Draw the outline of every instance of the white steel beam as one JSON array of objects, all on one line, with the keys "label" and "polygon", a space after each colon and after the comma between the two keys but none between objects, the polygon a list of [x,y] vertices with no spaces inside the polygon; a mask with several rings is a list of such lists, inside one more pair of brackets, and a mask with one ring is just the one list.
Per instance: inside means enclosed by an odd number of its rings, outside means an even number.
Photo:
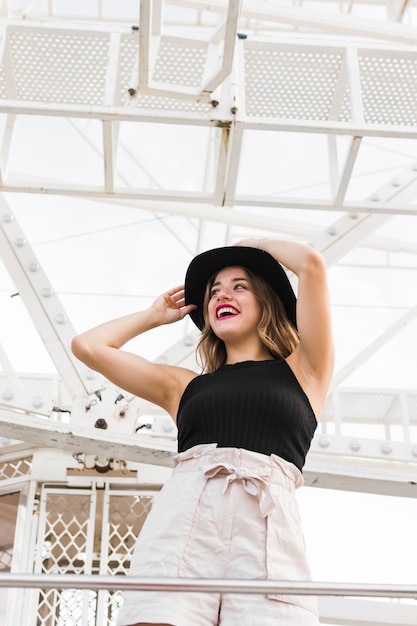
[{"label": "white steel beam", "polygon": [[[59,4],[54,0],[46,2],[42,12],[35,0],[26,0],[21,7],[11,8],[9,0],[3,0],[1,5],[3,17],[16,18],[23,17],[27,19],[56,19],[60,17],[72,20],[85,21],[106,21],[125,22],[137,16],[136,3],[132,3],[132,13],[121,12],[119,15],[104,11],[112,4],[112,0],[100,0],[89,7],[89,13],[71,13],[70,9],[74,8],[72,0],[67,0],[68,8],[62,0]],[[373,7],[386,9],[386,16],[389,21],[401,21],[408,7],[413,8],[413,2],[409,0],[353,0],[345,4],[337,0],[331,0],[321,5],[323,6],[335,4],[342,15],[349,17],[349,15],[355,7],[366,7],[372,11]],[[204,11],[211,14],[216,13],[222,14],[226,13],[226,2],[221,0],[205,2],[201,0],[165,0],[164,4],[184,8],[191,8],[195,10],[196,20],[189,22],[193,25],[201,23],[201,15]],[[301,9],[310,6],[308,0],[300,0],[297,6]],[[273,3],[265,3],[265,10],[274,10]],[[166,24],[175,24],[179,23],[173,16],[172,20],[167,19]],[[251,18],[244,12],[245,23]],[[253,0],[249,7],[253,6]]]},{"label": "white steel beam", "polygon": [[[236,35],[242,0],[230,0],[225,20],[207,40],[168,36],[161,32],[161,20],[157,18],[158,28],[155,28],[154,11],[160,16],[161,12],[161,0],[153,3],[148,0],[140,0],[139,51],[139,66],[138,89],[140,93],[190,99],[211,99],[211,95],[230,73],[232,68]],[[166,43],[188,46],[200,45],[203,40],[206,54],[206,62],[201,84],[188,87],[157,81],[154,77],[155,63],[158,56],[160,46]]]},{"label": "white steel beam", "polygon": [[12,114],[7,114],[6,119],[5,128],[3,134],[0,151],[0,186],[2,186],[7,179],[9,158],[12,144],[13,133],[16,119],[16,116]]},{"label": "white steel beam", "polygon": [[362,139],[359,137],[353,137],[350,146],[337,186],[334,197],[334,203],[338,205],[342,205],[344,201],[346,193],[357,157]]},{"label": "white steel beam", "polygon": [[[110,111],[108,107],[97,105],[86,105],[51,103],[44,102],[40,103],[11,99],[0,99],[0,113],[9,113],[33,116],[95,119],[107,121],[145,122],[150,123],[187,125],[194,126],[217,127],[232,123],[233,116],[226,120],[219,122],[212,113],[208,115],[185,113],[181,116],[175,115],[176,112],[151,111],[139,108],[114,106]],[[369,124],[350,122],[295,120],[284,118],[264,118],[260,117],[258,121],[250,117],[244,125],[245,130],[324,134],[345,136],[417,139],[417,131],[415,127],[406,125],[381,123]]]},{"label": "white steel beam", "polygon": [[[417,215],[417,205],[409,203],[394,204],[367,200],[346,202],[341,205],[336,205],[332,201],[312,200],[301,198],[286,197],[276,198],[256,196],[237,196],[234,203],[243,207],[258,207],[294,209],[302,209],[308,211],[344,211],[354,214],[362,213],[377,214],[389,217],[396,215]],[[189,192],[178,194],[172,191],[156,190],[131,189],[116,190],[111,196],[111,201],[133,200],[142,207],[151,210],[157,210],[163,213],[177,213],[175,206],[180,206],[183,202],[185,207],[179,208],[179,214],[200,217],[206,219],[211,216],[211,206],[213,202],[213,194],[207,194],[196,192]],[[60,185],[55,182],[45,182],[45,186],[36,187],[31,185],[20,184],[11,179],[8,186],[3,187],[2,191],[22,193],[44,194],[105,200],[109,200],[109,194],[101,187],[91,187],[84,185],[73,185],[69,187],[64,183]],[[219,214],[219,219],[212,217],[217,221],[229,223],[234,223],[227,214],[222,218]],[[247,223],[254,219],[249,216]],[[243,216],[241,221],[246,221]]]},{"label": "white steel beam", "polygon": [[[255,21],[266,29],[267,23],[283,24],[326,34],[355,36],[409,44],[414,44],[416,40],[416,31],[414,27],[396,23],[380,21],[357,17],[350,15],[327,12],[319,10],[309,9],[304,6],[290,6],[275,2],[267,3],[261,3],[255,0],[244,3],[243,18]],[[204,10],[208,4],[201,0],[166,0],[167,4],[182,6]],[[211,10],[221,12],[225,10],[223,0],[211,0],[209,4]]]},{"label": "white steel beam", "polygon": [[[47,348],[50,355],[73,397],[86,393],[93,393],[98,383],[92,384],[85,378],[85,368],[72,354],[70,348],[71,339],[75,334],[75,330],[67,317],[58,297],[54,291],[24,234],[18,224],[4,198],[0,197],[0,252],[4,262],[32,318],[37,329]],[[98,388],[103,387],[99,383]]]},{"label": "white steel beam", "polygon": [[411,5],[410,0],[386,0],[387,10],[387,15],[390,20],[396,22],[402,22],[404,18],[407,7]]},{"label": "white steel beam", "polygon": [[[328,266],[334,265],[341,258],[356,246],[372,240],[370,235],[384,224],[390,216],[384,213],[372,212],[358,214],[352,211],[340,218],[314,239],[310,242],[324,254]],[[372,202],[379,206],[380,202],[391,202],[396,206],[405,199],[413,196],[413,189],[417,179],[417,169],[413,163],[412,165],[401,170],[395,185],[390,182],[375,190],[371,197],[376,198]]]},{"label": "white steel beam", "polygon": [[[14,77],[12,69],[12,63],[8,38],[8,32],[5,24],[1,26],[0,35],[0,62],[4,69],[4,75],[6,87],[8,92],[12,97],[16,97],[16,86],[14,81]],[[12,142],[16,116],[12,113],[8,113],[6,117],[6,121],[1,144],[0,155],[0,185],[3,185],[7,178],[8,164]]]},{"label": "white steel beam", "polygon": [[[143,435],[135,435],[98,429],[76,428],[72,425],[53,422],[28,414],[23,418],[17,413],[0,409],[0,433],[12,439],[29,441],[36,446],[57,448],[75,453],[91,454],[107,458],[170,467],[177,448],[176,441]],[[353,461],[351,453],[341,457],[335,449],[335,454],[312,451],[309,453],[303,474],[306,486],[408,497],[417,497],[416,470],[416,462],[393,462],[356,456]]]},{"label": "white steel beam", "polygon": [[[141,93],[149,93],[149,86],[153,72],[154,64],[156,55],[156,51],[155,47],[158,45],[158,41],[155,41],[152,27],[153,21],[153,5],[159,4],[158,0],[154,3],[149,0],[140,0],[140,15],[139,38],[139,60],[138,65],[139,69],[138,82],[138,88]],[[159,40],[159,34],[155,36]]]},{"label": "white steel beam", "polygon": [[104,173],[104,189],[106,193],[113,193],[115,186],[115,177],[117,165],[116,164],[117,141],[115,138],[114,134],[116,130],[113,122],[105,121],[103,124],[103,151]]},{"label": "white steel beam", "polygon": [[[326,405],[321,423],[321,430],[316,433],[308,456],[304,474],[307,485],[320,487],[408,497],[416,497],[417,445],[407,438],[406,429],[416,423],[416,392],[380,391],[359,389],[355,390],[343,390],[343,400],[336,407],[331,397]],[[25,440],[33,445],[55,447],[73,452],[96,455],[101,457],[169,466],[171,457],[176,448],[176,431],[169,432],[163,427],[164,420],[172,420],[157,407],[134,398],[119,400],[116,389],[108,387],[99,398],[79,398],[74,402],[69,423],[63,423],[31,414],[29,405],[24,408],[25,414],[12,411],[5,406],[0,411],[0,434],[13,440]],[[404,432],[404,441],[325,434],[327,422],[336,420],[338,410],[342,434],[345,424],[350,425],[349,432],[353,433],[352,424],[384,425],[388,427],[402,425]],[[167,362],[178,361],[174,346],[171,355],[167,354]],[[107,423],[107,430],[102,430],[96,423],[98,419]],[[184,338],[190,352],[194,349],[191,342]],[[149,423],[151,429],[141,430],[144,423]],[[7,454],[8,446],[2,448],[2,455]],[[389,407],[387,411],[380,411],[383,406]],[[393,407],[398,397],[400,401]]]},{"label": "white steel beam", "polygon": [[391,339],[406,326],[415,320],[417,316],[417,305],[415,305],[383,332],[373,341],[369,344],[353,358],[336,372],[332,379],[331,388],[333,389],[339,385],[352,373],[372,356]]},{"label": "white steel beam", "polygon": [[[121,37],[120,33],[112,33],[110,36],[108,59],[104,89],[104,103],[110,107],[120,105],[120,55]],[[103,134],[103,151],[104,173],[104,188],[107,193],[112,193],[114,190],[114,185],[117,166],[118,138],[120,127],[120,122],[107,120],[102,122]]]},{"label": "white steel beam", "polygon": [[347,48],[344,56],[344,60],[346,65],[346,80],[349,90],[349,98],[351,109],[352,119],[363,122],[364,120],[364,116],[363,103],[361,95],[361,75],[360,71],[358,53],[357,49],[351,48]]},{"label": "white steel beam", "polygon": [[[220,102],[217,108],[204,107],[200,110],[185,111],[171,98],[168,109],[143,108],[143,101],[128,99],[126,80],[132,70],[121,50],[125,41],[133,46],[134,39],[131,34],[102,29],[98,32],[91,30],[37,25],[9,24],[5,30],[3,62],[7,98],[0,99],[0,110],[10,116],[3,139],[3,190],[32,193],[64,193],[70,195],[103,198],[111,194],[115,198],[134,198],[159,202],[172,201],[216,204],[294,208],[321,210],[343,210],[416,215],[416,205],[377,201],[355,202],[345,200],[362,137],[417,139],[417,125],[409,123],[416,114],[415,97],[409,87],[413,78],[413,59],[416,53],[411,47],[386,50],[366,45],[329,44],[281,37],[278,43],[240,40],[232,43],[238,53],[233,72],[216,95]],[[192,193],[116,187],[115,176],[119,123],[130,121],[189,126],[203,126],[222,129],[223,138],[228,138],[219,152],[217,164],[217,182],[214,193],[204,191]],[[30,177],[19,173],[17,182],[13,172],[6,176],[7,155],[12,146],[12,122],[19,114],[32,116],[81,118],[101,120],[103,127],[103,185],[98,187],[69,184],[60,185],[46,179],[36,188],[29,181]],[[299,134],[300,141],[304,133],[316,133],[329,136],[330,181],[334,198],[313,200],[281,196],[268,197],[236,194],[236,182],[239,171],[241,149],[245,134],[253,130]],[[24,67],[18,61],[20,54],[26,54],[32,37],[41,37],[43,45],[65,34],[73,43],[75,55],[80,35],[88,42],[96,41],[107,47],[101,102],[80,104],[79,98],[69,94],[68,101],[51,102],[56,91],[57,68],[47,71],[41,85],[33,88],[44,90],[44,95],[32,99],[18,96],[22,85],[30,89],[30,77],[26,76]],[[292,75],[300,73],[297,83],[304,90],[303,82],[313,83],[315,69],[308,60],[314,54],[325,67],[326,89],[315,99],[320,102],[321,113],[300,108],[295,118],[287,104],[273,117],[261,103],[255,107],[262,85],[272,90],[272,95],[285,94]],[[371,89],[370,67],[375,62],[387,72],[402,67],[395,84],[395,97],[404,90],[406,118],[398,117],[397,107],[391,107],[391,83],[383,80],[383,74],[376,79],[384,90],[382,119],[363,96]],[[351,147],[341,174],[337,170],[336,136],[351,136]],[[250,66],[262,61],[264,53],[274,55],[277,65],[266,64],[266,75],[258,85],[256,72]],[[78,59],[76,84],[84,85],[86,76],[94,69],[88,59]],[[346,94],[349,104],[349,114],[340,110],[346,105]],[[324,97],[328,90],[334,90],[328,103]],[[282,82],[277,85],[275,71]]]},{"label": "white steel beam", "polygon": [[217,54],[221,61],[220,67],[216,68],[215,72],[203,82],[202,92],[210,94],[229,76],[232,70],[235,46],[237,32],[242,3],[242,0],[229,0],[226,21],[224,28],[224,34],[221,47]]},{"label": "white steel beam", "polygon": [[18,413],[0,408],[0,433],[4,436],[21,441],[30,441],[34,446],[59,448],[74,453],[80,452],[115,459],[145,463],[170,467],[172,463],[172,457],[176,453],[177,445],[175,441],[155,439],[142,435],[135,437],[130,433],[128,434],[95,428],[88,429],[46,420],[33,415],[25,415],[23,419]]}]

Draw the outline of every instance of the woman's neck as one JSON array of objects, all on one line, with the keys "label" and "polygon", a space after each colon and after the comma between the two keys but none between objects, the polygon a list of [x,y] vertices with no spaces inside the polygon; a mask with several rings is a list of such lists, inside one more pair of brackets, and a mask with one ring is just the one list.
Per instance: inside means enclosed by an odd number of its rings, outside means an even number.
[{"label": "woman's neck", "polygon": [[268,360],[273,358],[271,354],[263,344],[255,346],[227,346],[226,353],[227,351],[226,364],[232,364],[244,361],[257,361]]}]

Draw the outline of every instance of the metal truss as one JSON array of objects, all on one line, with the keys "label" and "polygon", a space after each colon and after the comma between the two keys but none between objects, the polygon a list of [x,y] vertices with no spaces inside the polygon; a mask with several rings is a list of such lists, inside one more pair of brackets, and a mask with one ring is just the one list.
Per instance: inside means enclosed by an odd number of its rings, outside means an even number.
[{"label": "metal truss", "polygon": [[[69,342],[76,331],[61,297],[13,209],[13,200],[22,193],[35,212],[38,197],[56,197],[148,212],[189,257],[211,244],[210,231],[215,228],[217,246],[250,234],[299,238],[322,250],[330,271],[342,268],[350,253],[365,251],[386,256],[380,270],[401,271],[393,259],[400,252],[415,260],[417,242],[380,235],[380,229],[394,218],[417,216],[417,46],[417,6],[415,1],[289,2],[260,1],[139,0],[127,9],[109,0],[90,3],[77,13],[77,2],[16,2],[0,2],[0,192],[0,255],[15,290],[22,300],[57,371],[45,374],[16,371],[3,344],[7,330],[0,332],[0,493],[20,492],[36,506],[35,490],[43,488],[40,523],[48,527],[47,503],[60,495],[47,481],[47,462],[38,455],[49,454],[68,503],[79,487],[91,487],[94,506],[98,507],[97,472],[110,500],[110,481],[133,488],[145,463],[158,486],[175,450],[176,429],[160,409],[133,397],[87,369],[72,356]],[[348,378],[416,321],[417,303],[410,297],[410,303],[370,340],[365,334],[360,349],[338,367],[305,468],[306,485],[416,498],[417,444],[417,392],[415,388],[347,387]],[[412,624],[408,606],[381,606],[367,600],[322,598],[321,615],[330,624]],[[139,145],[163,139],[173,162],[178,144],[189,146],[202,162],[201,175],[190,181],[167,184],[158,163],[152,163]],[[196,334],[186,326],[183,335],[157,356],[160,361],[195,368]],[[396,169],[386,158],[384,183],[366,177],[357,185],[373,155],[373,141],[389,156],[401,142],[402,161]],[[52,137],[58,124],[63,139],[59,149],[45,151],[41,141],[31,146],[33,158],[27,161],[22,147],[22,134],[42,125],[43,138]],[[78,157],[89,156],[88,169],[80,179],[72,178],[66,151],[75,143]],[[266,147],[258,154],[261,165],[251,177],[252,147],[257,142]],[[306,187],[289,185],[286,172],[299,170]],[[95,561],[86,525],[83,536],[90,561]],[[169,222],[167,218],[183,218],[188,234]],[[52,607],[57,597],[44,593],[45,607]],[[285,155],[275,168],[270,156],[275,154]],[[24,546],[33,548],[33,536],[25,535]],[[307,178],[312,161],[318,173]],[[327,220],[315,220],[318,213],[329,215]],[[118,475],[120,467],[133,474]],[[36,572],[44,571],[38,559]],[[301,157],[310,151],[310,162]]]},{"label": "metal truss", "polygon": [[[45,193],[158,202],[161,209],[171,202],[192,202],[197,205],[264,207],[390,213],[394,207],[370,193],[364,200],[353,199],[349,193],[350,180],[365,138],[416,139],[416,93],[414,88],[417,72],[414,47],[403,43],[373,45],[365,42],[317,41],[301,36],[294,37],[283,34],[275,41],[246,33],[236,38],[238,6],[230,2],[225,27],[219,27],[209,38],[166,35],[155,27],[149,12],[143,11],[139,30],[50,23],[4,22],[1,41],[0,111],[7,115],[1,150],[1,189],[8,192]],[[214,149],[211,159],[212,179],[195,191],[123,184],[117,173],[123,166],[119,137],[131,122],[205,129],[214,136]],[[14,130],[20,115],[48,119],[57,117],[98,121],[101,129],[101,162],[102,180],[93,185],[82,185],[44,178],[36,181],[30,172],[13,172],[10,167]],[[327,164],[326,197],[295,197],[279,191],[285,181],[271,180],[278,190],[272,194],[246,194],[238,186],[243,144],[254,133],[263,133],[279,146],[290,133],[301,147],[311,134],[320,137],[328,145],[323,147]],[[395,213],[416,214],[415,204],[407,202],[395,205]],[[415,37],[416,31],[413,27],[409,38]]]},{"label": "metal truss", "polygon": [[[207,219],[227,225],[229,235],[238,226],[304,236],[324,254],[330,268],[358,244],[383,250],[388,244],[372,235],[392,214],[416,214],[417,165],[413,162],[384,186],[370,190],[366,200],[349,200],[350,180],[365,137],[415,139],[417,50],[408,44],[416,30],[392,20],[393,8],[384,27],[364,22],[355,30],[356,40],[311,39],[311,34],[271,36],[266,25],[282,23],[291,16],[293,26],[314,26],[310,10],[266,4],[211,3],[211,14],[218,17],[203,36],[194,25],[183,28],[181,36],[171,34],[172,25],[164,22],[161,2],[141,2],[139,31],[122,25],[80,23],[4,20],[1,43],[0,108],[6,114],[1,153],[1,176],[3,192],[62,194],[119,203],[201,220],[199,230]],[[132,433],[141,410],[136,399],[125,401],[123,392],[114,390],[75,360],[68,346],[75,330],[9,205],[3,198],[0,234],[3,259],[58,370],[57,381],[42,394],[33,394],[27,377],[18,377],[3,353],[5,376],[2,390],[3,432],[14,440],[23,434],[10,418],[10,409],[31,414],[31,432],[48,432],[63,410],[68,412],[60,444],[69,445],[64,431],[82,428],[98,413],[112,425],[115,410],[120,421],[114,430],[126,435]],[[327,137],[328,199],[274,194],[247,195],[240,193],[237,185],[246,136],[253,131],[275,138],[290,132],[301,144],[307,134]],[[135,186],[124,173],[126,152],[142,167],[126,135],[121,139],[123,123],[207,128],[209,141],[204,188],[197,192],[164,188],[151,171],[144,187]],[[101,161],[102,185],[80,185],[12,171],[15,128],[21,116],[47,121],[56,117],[68,119],[72,130],[83,139]],[[376,411],[381,392],[337,391],[347,376],[417,316],[415,306],[334,375],[333,391],[321,427],[323,431],[316,439],[311,452],[322,458],[325,438],[331,451],[348,458],[352,451],[351,439],[341,441],[339,399],[348,397],[347,404],[372,399]],[[265,208],[346,211],[321,232],[264,213]],[[415,455],[409,426],[414,420],[413,392],[394,391],[404,428],[401,445],[396,446],[396,460],[414,464]],[[196,337],[189,335],[159,357],[171,363],[191,364]],[[390,455],[379,436],[375,452],[363,451],[364,458]],[[343,34],[348,35],[356,22],[329,16],[330,24],[346,22]],[[85,119],[98,121],[99,135],[79,124]],[[62,378],[68,397],[64,403],[58,398],[58,377]],[[108,443],[104,433],[97,433],[91,446],[105,447]],[[368,27],[379,41],[377,45],[362,40]],[[199,2],[185,2],[180,5],[201,11]],[[90,452],[90,445],[81,438],[77,445]],[[157,444],[155,455],[150,452],[150,461],[161,460]],[[10,3],[6,12],[9,17],[16,18]],[[235,36],[243,24],[248,33]],[[348,139],[341,148],[339,138]],[[328,423],[336,425],[330,433]]]}]

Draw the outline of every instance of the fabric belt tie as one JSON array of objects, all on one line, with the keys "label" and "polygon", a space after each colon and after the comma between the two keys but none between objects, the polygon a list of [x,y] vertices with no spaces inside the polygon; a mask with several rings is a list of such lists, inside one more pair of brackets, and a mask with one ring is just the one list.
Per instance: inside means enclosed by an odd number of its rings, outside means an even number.
[{"label": "fabric belt tie", "polygon": [[275,505],[268,483],[261,475],[253,471],[239,468],[231,464],[225,463],[215,463],[204,468],[204,475],[208,478],[212,478],[220,474],[227,474],[223,491],[224,495],[233,481],[240,480],[244,488],[249,494],[258,498],[261,516],[265,518],[272,510]]}]

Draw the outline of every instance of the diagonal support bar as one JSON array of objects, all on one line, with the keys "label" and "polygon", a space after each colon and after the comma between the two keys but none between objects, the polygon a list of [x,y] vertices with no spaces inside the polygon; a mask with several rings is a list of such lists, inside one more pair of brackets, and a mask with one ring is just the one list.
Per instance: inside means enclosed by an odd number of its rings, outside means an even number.
[{"label": "diagonal support bar", "polygon": [[0,247],[1,255],[34,323],[69,391],[73,397],[88,393],[92,393],[104,386],[95,381],[88,381],[84,375],[85,366],[75,359],[70,349],[70,343],[72,338],[76,333],[66,315],[63,307],[47,278],[4,198],[0,197]]}]

